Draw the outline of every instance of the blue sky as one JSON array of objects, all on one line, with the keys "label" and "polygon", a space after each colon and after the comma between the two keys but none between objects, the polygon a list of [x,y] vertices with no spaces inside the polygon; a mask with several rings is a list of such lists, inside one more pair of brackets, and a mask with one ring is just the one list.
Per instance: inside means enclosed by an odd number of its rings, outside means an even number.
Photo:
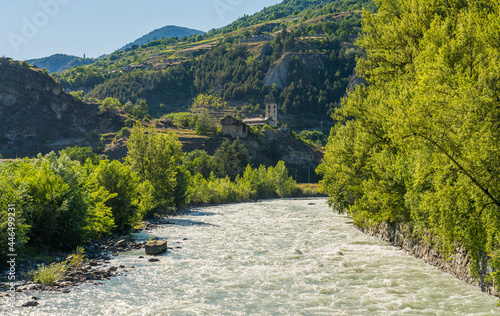
[{"label": "blue sky", "polygon": [[21,1],[10,0],[2,2],[0,14],[0,56],[10,57],[17,60],[22,60],[48,56],[58,53],[80,56],[95,57],[112,52],[155,29],[168,25],[176,25],[205,31],[224,26],[245,14],[250,15],[267,7],[281,2],[282,0],[124,0],[25,0]]}]

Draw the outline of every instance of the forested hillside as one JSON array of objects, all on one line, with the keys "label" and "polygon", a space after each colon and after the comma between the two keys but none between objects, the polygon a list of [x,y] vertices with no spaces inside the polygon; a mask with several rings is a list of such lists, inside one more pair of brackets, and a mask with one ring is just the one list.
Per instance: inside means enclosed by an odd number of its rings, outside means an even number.
[{"label": "forested hillside", "polygon": [[[359,32],[361,25],[361,6],[373,10],[371,1],[285,1],[251,16],[245,16],[227,27],[201,35],[160,39],[130,48],[125,52],[119,51],[89,66],[77,67],[56,75],[66,89],[85,91],[86,97],[102,100],[108,97],[117,98],[122,104],[144,100],[148,103],[151,115],[158,117],[167,113],[187,109],[199,94],[215,94],[236,107],[241,116],[263,114],[264,97],[272,91],[277,98],[283,114],[300,114],[319,120],[329,120],[329,115],[344,95],[355,65],[355,58],[363,53],[352,42]],[[265,80],[271,71],[278,68],[287,79],[283,85],[275,85],[273,80]],[[269,37],[264,40],[257,39],[262,33]]]},{"label": "forested hillside", "polygon": [[35,65],[39,68],[46,68],[50,73],[54,73],[66,70],[77,66],[81,66],[90,64],[94,63],[97,59],[89,58],[83,58],[75,56],[68,55],[62,54],[56,54],[51,56],[42,58],[27,60],[29,64]]},{"label": "forested hillside", "polygon": [[198,35],[204,34],[204,32],[202,31],[170,25],[155,30],[147,34],[124,46],[119,50],[125,50],[130,48],[135,45],[139,46],[143,44],[146,44],[151,41],[174,37],[181,38],[185,36]]},{"label": "forested hillside", "polygon": [[460,246],[465,247],[471,257],[473,274],[485,276],[484,282],[500,282],[500,72],[500,6],[498,2],[486,1],[467,1],[438,2],[432,1],[382,0],[377,14],[364,13],[363,34],[358,43],[368,54],[358,61],[358,73],[368,80],[368,85],[358,86],[334,114],[338,123],[331,133],[324,160],[319,170],[324,176],[321,186],[330,196],[330,203],[337,212],[347,210],[358,226],[374,226],[384,221],[404,224],[417,240],[424,240],[445,253],[452,254]]}]

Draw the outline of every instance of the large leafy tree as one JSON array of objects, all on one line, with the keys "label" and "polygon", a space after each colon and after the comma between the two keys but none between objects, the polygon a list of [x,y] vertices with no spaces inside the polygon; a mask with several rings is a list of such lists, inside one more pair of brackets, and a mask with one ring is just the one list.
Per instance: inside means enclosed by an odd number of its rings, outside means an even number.
[{"label": "large leafy tree", "polygon": [[144,180],[148,180],[153,186],[155,190],[155,197],[160,206],[174,206],[175,190],[177,183],[176,175],[178,171],[177,167],[182,161],[184,154],[182,150],[182,146],[176,134],[170,132],[166,134],[157,132],[152,127],[148,129],[138,124],[134,126],[128,142],[128,153],[126,161],[139,176]]},{"label": "large leafy tree", "polygon": [[358,43],[366,50],[366,57],[358,61],[358,73],[367,79],[368,84],[358,88],[345,100],[335,116],[339,124],[332,131],[325,158],[319,169],[325,176],[321,187],[330,194],[330,203],[340,210],[348,209],[358,225],[370,225],[383,221],[408,223],[415,233],[423,237],[428,236],[443,251],[452,252],[458,244],[466,247],[473,260],[474,273],[485,267],[482,263],[483,253],[492,258],[489,263],[493,270],[490,276],[500,281],[496,272],[500,267],[500,149],[497,142],[500,138],[500,48],[499,44],[500,4],[496,1],[441,1],[383,0],[378,3],[379,9],[375,14],[364,13],[363,34]]}]

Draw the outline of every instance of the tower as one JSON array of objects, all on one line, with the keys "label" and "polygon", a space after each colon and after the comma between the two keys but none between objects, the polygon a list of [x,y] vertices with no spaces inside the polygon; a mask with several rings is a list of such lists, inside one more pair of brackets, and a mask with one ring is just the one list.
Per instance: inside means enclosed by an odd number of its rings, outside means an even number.
[{"label": "tower", "polygon": [[266,107],[265,111],[265,115],[266,119],[269,118],[273,120],[270,125],[275,126],[277,126],[278,118],[278,108],[277,103],[272,92],[265,98],[265,107]]}]

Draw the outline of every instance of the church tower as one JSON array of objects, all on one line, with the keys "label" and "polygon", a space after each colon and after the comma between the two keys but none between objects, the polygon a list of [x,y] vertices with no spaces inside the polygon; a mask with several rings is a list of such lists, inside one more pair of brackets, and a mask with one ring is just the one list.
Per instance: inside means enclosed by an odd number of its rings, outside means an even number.
[{"label": "church tower", "polygon": [[265,118],[267,119],[269,118],[273,120],[273,122],[270,122],[270,125],[275,126],[277,126],[278,118],[278,108],[277,103],[272,92],[265,98],[265,107],[266,105],[265,114]]}]

